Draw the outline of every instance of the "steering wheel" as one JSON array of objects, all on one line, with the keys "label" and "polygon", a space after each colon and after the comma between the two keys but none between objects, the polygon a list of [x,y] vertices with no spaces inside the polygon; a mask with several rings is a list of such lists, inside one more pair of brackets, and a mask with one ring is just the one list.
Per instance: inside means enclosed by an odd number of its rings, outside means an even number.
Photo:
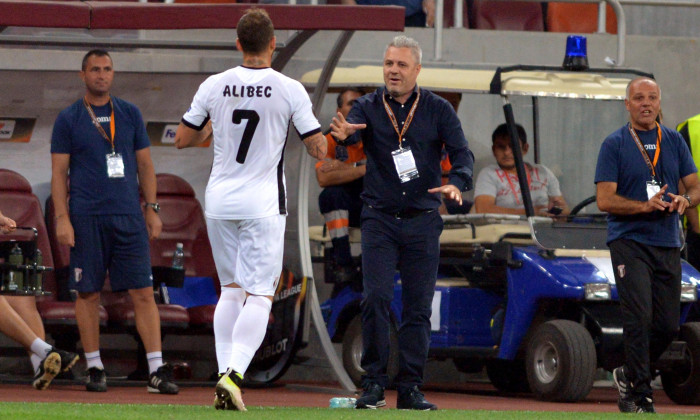
[{"label": "steering wheel", "polygon": [[585,207],[595,202],[596,202],[596,195],[593,195],[583,200],[576,205],[571,209],[570,214],[572,216],[578,214],[580,210],[581,210]]}]

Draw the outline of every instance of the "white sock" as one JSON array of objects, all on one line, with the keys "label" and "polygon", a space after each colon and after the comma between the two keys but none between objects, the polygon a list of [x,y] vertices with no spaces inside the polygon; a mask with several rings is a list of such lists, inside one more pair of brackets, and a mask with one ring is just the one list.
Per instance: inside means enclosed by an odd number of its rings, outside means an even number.
[{"label": "white sock", "polygon": [[88,369],[95,367],[101,370],[104,370],[104,366],[101,360],[100,354],[99,350],[92,352],[86,352],[85,357],[87,368]]},{"label": "white sock", "polygon": [[42,360],[51,352],[52,346],[47,343],[39,338],[37,338],[31,343],[30,350],[35,354]]},{"label": "white sock", "polygon": [[156,352],[150,352],[146,354],[147,361],[149,366],[149,373],[153,373],[160,367],[164,365],[161,351]]},{"label": "white sock", "polygon": [[30,360],[32,364],[34,373],[38,373],[41,362],[43,359],[33,352],[30,356]]},{"label": "white sock", "polygon": [[263,296],[256,296],[250,295],[247,299],[233,329],[232,340],[232,348],[229,366],[237,372],[243,375],[247,369],[255,354],[264,339],[266,333],[272,302],[267,298]]},{"label": "white sock", "polygon": [[216,354],[219,369],[219,373],[225,373],[231,358],[231,353],[233,328],[246,300],[246,292],[241,288],[222,287],[221,294],[215,310],[213,324],[215,339]]}]

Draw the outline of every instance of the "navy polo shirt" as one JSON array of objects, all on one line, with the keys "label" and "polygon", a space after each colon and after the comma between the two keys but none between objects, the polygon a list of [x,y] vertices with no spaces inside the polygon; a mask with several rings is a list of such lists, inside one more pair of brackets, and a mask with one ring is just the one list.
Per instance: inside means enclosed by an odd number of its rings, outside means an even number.
[{"label": "navy polo shirt", "polygon": [[[608,136],[601,146],[596,167],[595,182],[615,182],[617,186],[617,194],[632,200],[647,201],[646,182],[652,180],[651,172],[630,133],[627,124]],[[608,214],[608,243],[621,238],[633,240],[647,245],[667,247],[680,247],[678,212],[669,213],[658,211],[644,214],[624,215]],[[678,186],[680,179],[697,171],[688,147],[679,133],[662,125],[661,149],[656,167],[657,179],[662,185],[668,184],[667,192],[678,194]],[[636,131],[651,160],[656,152],[657,128],[647,131]]]},{"label": "navy polo shirt", "polygon": [[[115,151],[123,156],[125,176],[121,178],[108,178],[106,155],[111,153],[111,145],[96,129],[81,99],[59,113],[53,128],[50,153],[70,154],[70,214],[90,215],[141,214],[136,151],[151,146],[141,114],[136,105],[112,96],[115,118],[115,132],[114,141]],[[111,107],[107,105],[92,107],[106,134],[111,135],[110,123]]]},{"label": "navy polo shirt", "polygon": [[391,213],[409,210],[426,210],[437,209],[441,203],[440,193],[428,194],[428,189],[441,186],[441,153],[444,145],[452,165],[448,181],[462,192],[472,188],[474,158],[463,132],[458,117],[449,102],[429,91],[420,88],[420,97],[413,119],[404,135],[403,147],[410,147],[420,177],[401,183],[391,153],[399,148],[399,138],[384,107],[382,98],[384,94],[396,118],[400,131],[417,96],[418,86],[404,105],[391,98],[385,88],[381,88],[356,100],[347,118],[350,123],[367,124],[366,128],[347,139],[346,143],[353,143],[361,140],[367,157],[367,170],[364,179],[364,190],[361,196],[365,203],[385,212]]}]

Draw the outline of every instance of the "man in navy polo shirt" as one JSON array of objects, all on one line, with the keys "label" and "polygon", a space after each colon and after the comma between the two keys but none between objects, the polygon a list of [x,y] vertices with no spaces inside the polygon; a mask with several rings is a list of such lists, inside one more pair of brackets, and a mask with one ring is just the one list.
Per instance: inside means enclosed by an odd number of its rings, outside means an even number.
[{"label": "man in navy polo shirt", "polygon": [[[86,95],[61,112],[54,125],[51,145],[52,161],[52,195],[56,213],[56,233],[60,244],[71,246],[71,289],[77,290],[76,317],[87,364],[87,391],[107,391],[106,376],[99,352],[99,311],[100,293],[109,270],[111,290],[128,290],[133,301],[137,328],[146,350],[150,373],[147,390],[153,393],[178,394],[178,387],[172,381],[171,367],[162,362],[160,320],[153,294],[149,241],[160,234],[162,226],[156,201],[156,179],[150,152],[150,145],[140,111],[132,104],[109,94],[114,74],[112,59],[105,50],[91,50],[84,57],[80,74],[86,86]],[[146,201],[145,219],[140,206],[139,185]],[[68,206],[67,178],[70,170],[70,210]]]},{"label": "man in navy polo shirt", "polygon": [[[608,244],[618,293],[622,310],[625,364],[613,370],[614,381],[619,391],[618,406],[621,412],[653,413],[651,364],[657,360],[675,337],[679,326],[681,282],[679,215],[700,201],[700,183],[697,176],[697,170],[687,146],[679,133],[658,123],[661,100],[660,88],[654,79],[639,76],[628,84],[625,103],[629,116],[629,122],[608,136],[602,144],[598,158],[595,177],[598,208],[608,213]],[[679,181],[685,188],[686,194],[679,195]]]},{"label": "man in navy polo shirt", "polygon": [[[393,295],[394,275],[398,266],[402,283],[402,317],[398,332],[399,350],[399,371],[395,380],[398,390],[397,409],[433,410],[438,407],[426,400],[420,390],[429,345],[431,308],[439,260],[439,239],[444,224],[437,208],[441,205],[441,194],[447,199],[462,203],[461,192],[472,188],[473,157],[463,133],[459,119],[450,103],[429,91],[419,88],[416,82],[421,68],[421,48],[415,40],[399,35],[387,47],[383,61],[384,87],[356,100],[346,120],[340,113],[332,120],[331,131],[336,139],[350,143],[362,140],[367,158],[367,166],[362,197],[364,204],[361,219],[364,298],[362,304],[363,355],[361,364],[366,373],[363,379],[364,394],[356,401],[356,408],[377,408],[385,405],[384,390],[388,382],[387,374],[390,322],[389,309]],[[452,165],[447,184],[441,186],[441,155],[444,145]]]}]

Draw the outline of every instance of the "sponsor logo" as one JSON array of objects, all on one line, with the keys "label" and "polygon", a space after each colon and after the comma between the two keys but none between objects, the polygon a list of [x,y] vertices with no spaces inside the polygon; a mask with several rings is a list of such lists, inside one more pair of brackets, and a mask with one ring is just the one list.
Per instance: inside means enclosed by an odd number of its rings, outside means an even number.
[{"label": "sponsor logo", "polygon": [[80,268],[75,268],[74,270],[74,274],[75,282],[77,283],[81,281],[82,277],[82,269]]},{"label": "sponsor logo", "polygon": [[0,120],[0,139],[4,139],[7,140],[11,139],[15,128],[15,120]]},{"label": "sponsor logo", "polygon": [[274,296],[274,302],[278,302],[277,301],[286,299],[292,296],[297,295],[301,293],[302,286],[301,284],[297,284],[288,289],[284,289]]},{"label": "sponsor logo", "polygon": [[274,343],[273,343],[261,349],[256,355],[255,360],[264,360],[276,355],[286,352],[286,348],[288,340],[288,338],[284,338]]},{"label": "sponsor logo", "polygon": [[161,139],[161,143],[164,144],[174,144],[175,142],[175,136],[177,129],[178,125],[176,124],[168,124],[166,125],[165,125]]},{"label": "sponsor logo", "polygon": [[625,276],[625,265],[618,265],[617,268],[619,277],[622,278]]}]

